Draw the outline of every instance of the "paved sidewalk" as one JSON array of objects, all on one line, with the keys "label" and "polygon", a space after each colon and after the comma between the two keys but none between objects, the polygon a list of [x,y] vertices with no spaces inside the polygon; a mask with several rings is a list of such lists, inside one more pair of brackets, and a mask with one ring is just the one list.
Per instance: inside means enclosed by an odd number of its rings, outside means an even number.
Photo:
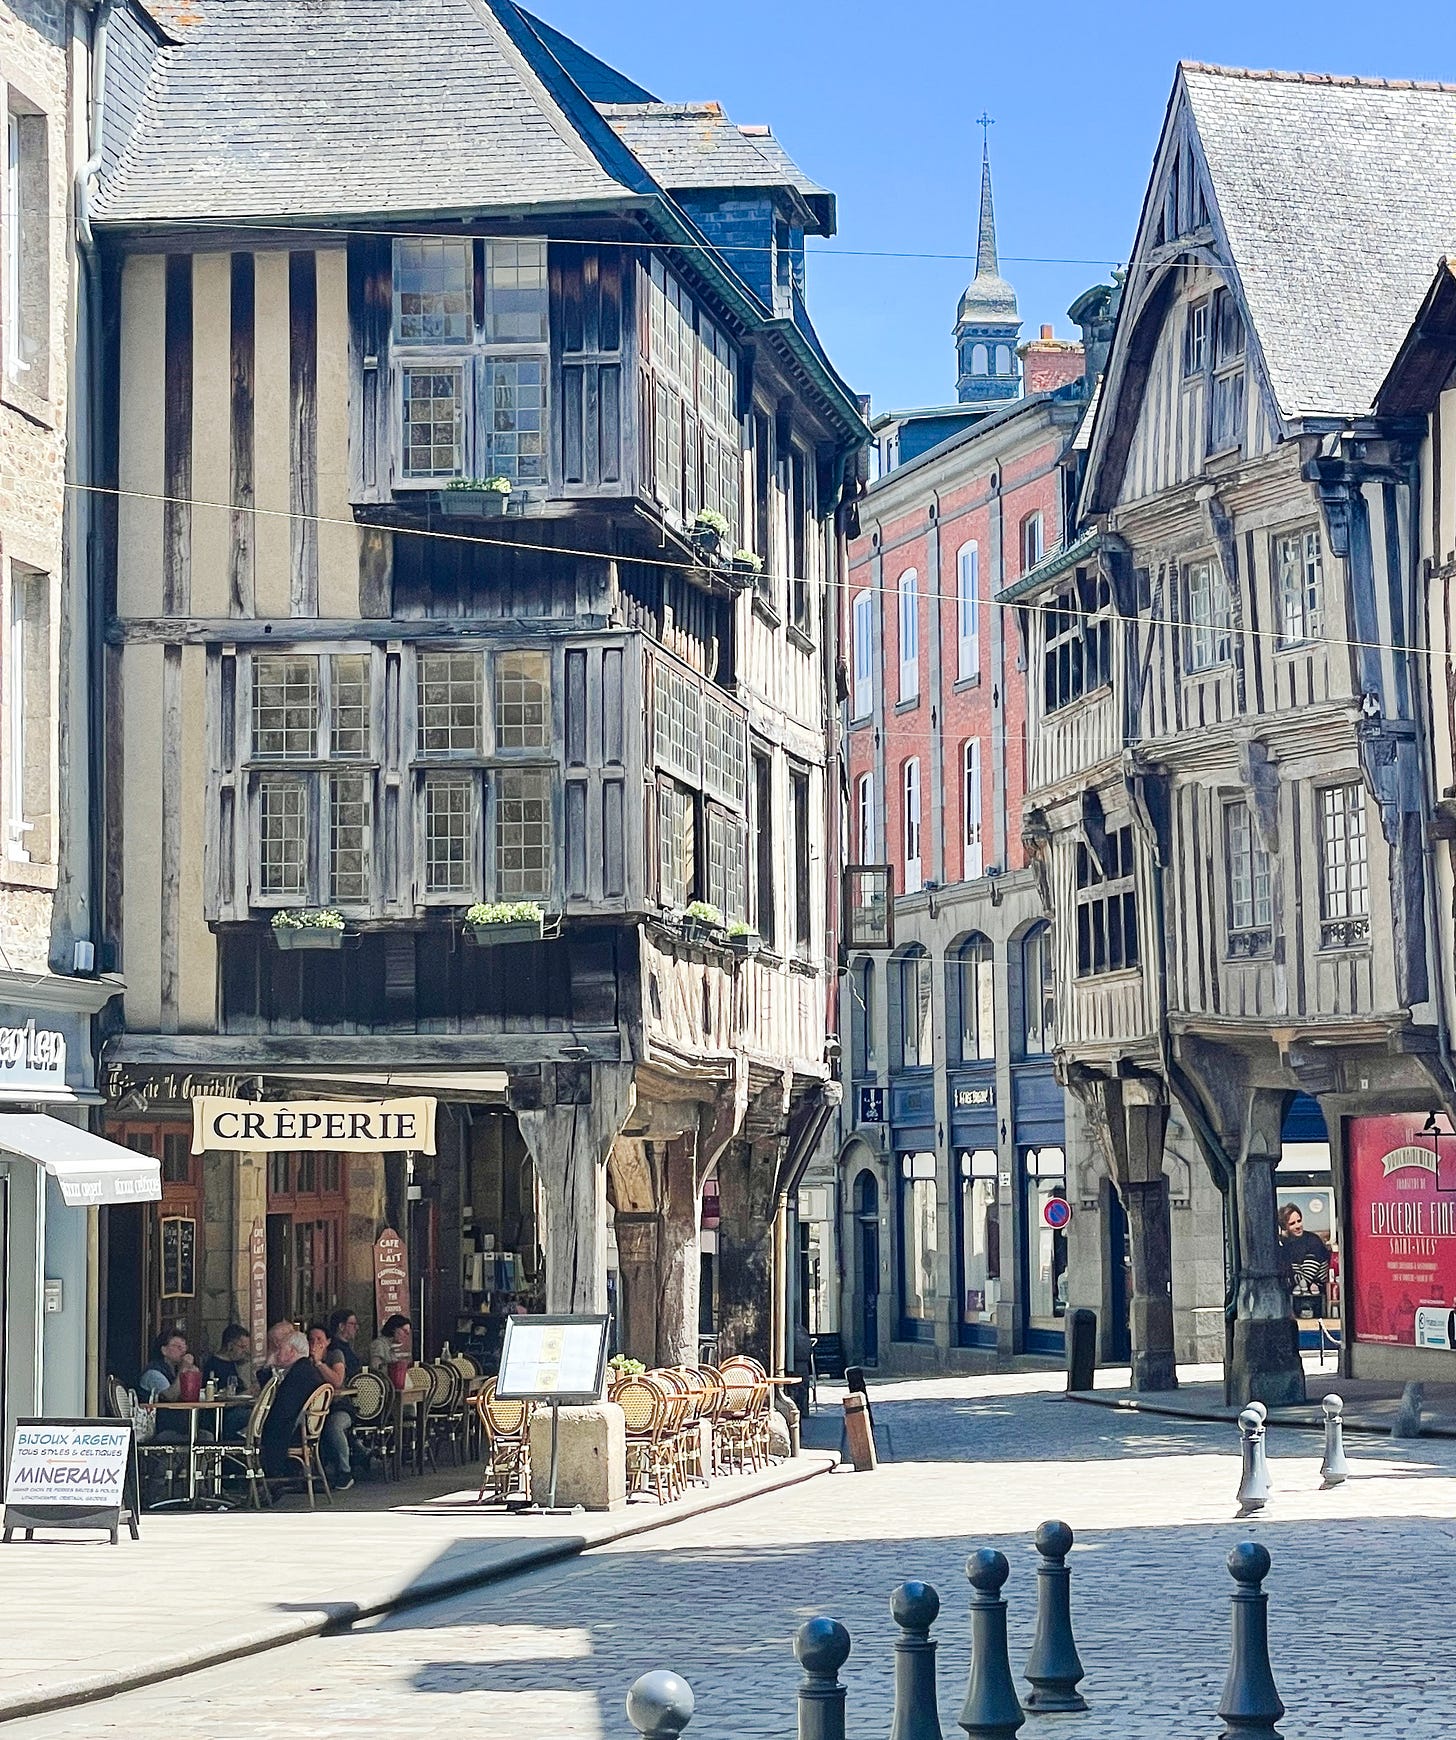
[{"label": "paved sidewalk", "polygon": [[717,1478],[667,1506],[635,1500],[620,1512],[564,1518],[518,1517],[477,1503],[469,1467],[405,1484],[364,1484],[311,1512],[296,1498],[272,1512],[144,1513],[140,1541],[59,1535],[0,1547],[0,1637],[0,1722],[97,1697],[319,1634],[328,1629],[481,1585],[827,1473],[838,1457],[812,1451],[756,1475]]},{"label": "paved sidewalk", "polygon": [[[847,1669],[850,1740],[883,1740],[890,1728],[893,1674],[889,1592],[907,1576],[937,1585],[941,1731],[954,1739],[968,1669],[966,1554],[993,1545],[1008,1553],[1012,1668],[1020,1674],[1034,1617],[1033,1530],[1058,1514],[1075,1528],[1073,1607],[1091,1711],[1025,1726],[1020,1740],[1211,1740],[1229,1649],[1228,1550],[1241,1539],[1260,1538],[1271,1550],[1270,1627],[1277,1684],[1291,1712],[1279,1730],[1290,1740],[1450,1740],[1456,1671],[1442,1642],[1449,1627],[1449,1560],[1456,1541],[1456,1444],[1355,1438],[1349,1484],[1320,1491],[1317,1441],[1283,1432],[1270,1443],[1275,1495],[1258,1520],[1235,1521],[1238,1448],[1227,1428],[1077,1406],[1058,1393],[1059,1375],[1016,1373],[878,1385],[876,1420],[893,1437],[895,1458],[870,1475],[845,1471],[586,1553],[499,1586],[473,1591],[183,1681],[153,1687],[23,1725],[29,1740],[359,1740],[436,1740],[445,1731],[483,1740],[630,1740],[622,1699],[636,1675],[669,1665],[693,1685],[698,1709],[685,1740],[792,1740],[797,1679],[792,1634],[807,1616],[828,1611],[848,1624],[854,1641]],[[838,1440],[827,1389],[813,1429]]]}]

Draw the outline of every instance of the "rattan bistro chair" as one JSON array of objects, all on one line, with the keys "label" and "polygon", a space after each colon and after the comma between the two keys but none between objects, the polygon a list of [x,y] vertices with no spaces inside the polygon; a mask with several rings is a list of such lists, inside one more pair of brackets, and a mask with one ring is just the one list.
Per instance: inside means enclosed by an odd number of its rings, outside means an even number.
[{"label": "rattan bistro chair", "polygon": [[719,1370],[727,1393],[721,1417],[726,1465],[738,1472],[756,1471],[767,1464],[769,1457],[768,1415],[771,1391],[764,1369],[757,1361],[745,1356],[737,1356],[723,1363]]},{"label": "rattan bistro chair", "polygon": [[225,1476],[230,1467],[236,1469],[246,1483],[250,1502],[255,1509],[261,1509],[259,1492],[271,1506],[272,1493],[262,1459],[261,1436],[275,1398],[280,1378],[276,1372],[263,1386],[251,1407],[240,1444],[224,1443],[218,1446],[220,1472]]},{"label": "rattan bistro chair", "polygon": [[[153,1475],[164,1483],[161,1489],[171,1498],[175,1481],[185,1473],[188,1445],[180,1440],[151,1438],[145,1441],[135,1440],[139,1472],[142,1477],[142,1499],[155,1498],[160,1490],[151,1483]],[[130,1424],[135,1424],[139,1403],[137,1392],[125,1385],[113,1375],[108,1375],[106,1389],[108,1406],[113,1416]]]},{"label": "rattan bistro chair", "polygon": [[496,1397],[496,1378],[487,1379],[474,1399],[474,1407],[481,1429],[484,1447],[482,1477],[478,1500],[483,1502],[488,1487],[492,1488],[495,1501],[505,1504],[518,1489],[530,1490],[530,1461],[529,1438],[532,1404],[525,1400],[501,1400]]},{"label": "rattan bistro chair", "polygon": [[395,1427],[393,1415],[393,1391],[375,1371],[360,1370],[353,1381],[351,1440],[365,1468],[377,1457],[381,1462],[387,1477],[393,1477]]},{"label": "rattan bistro chair", "polygon": [[324,1382],[309,1396],[300,1412],[298,1424],[299,1442],[290,1448],[288,1455],[300,1464],[306,1483],[310,1510],[315,1508],[314,1487],[315,1477],[321,1482],[326,1498],[332,1504],[332,1493],[319,1451],[319,1443],[335,1394],[334,1385]]},{"label": "rattan bistro chair", "polygon": [[647,1375],[627,1377],[618,1384],[612,1398],[623,1411],[626,1424],[627,1469],[629,1494],[651,1490],[660,1502],[668,1502],[673,1495],[676,1445],[669,1431],[669,1398],[666,1392]]}]

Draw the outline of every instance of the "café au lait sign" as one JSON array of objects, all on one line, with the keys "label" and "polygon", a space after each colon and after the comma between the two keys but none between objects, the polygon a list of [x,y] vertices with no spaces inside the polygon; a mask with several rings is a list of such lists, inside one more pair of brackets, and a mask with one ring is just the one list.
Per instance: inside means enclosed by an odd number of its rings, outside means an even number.
[{"label": "caf\u00e9 au lait sign", "polygon": [[192,1153],[215,1151],[273,1152],[305,1150],[347,1152],[414,1151],[435,1154],[435,1098],[417,1097],[377,1101],[251,1101],[214,1097],[194,1098]]}]

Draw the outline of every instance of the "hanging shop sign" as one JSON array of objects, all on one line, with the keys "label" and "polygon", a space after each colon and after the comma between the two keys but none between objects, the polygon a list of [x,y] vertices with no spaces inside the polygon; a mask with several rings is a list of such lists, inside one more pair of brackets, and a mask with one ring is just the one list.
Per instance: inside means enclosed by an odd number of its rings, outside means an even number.
[{"label": "hanging shop sign", "polygon": [[858,1091],[858,1113],[857,1122],[861,1124],[883,1124],[885,1120],[885,1091],[883,1087],[873,1086],[861,1086]]},{"label": "hanging shop sign", "polygon": [[114,1544],[121,1524],[125,1522],[133,1539],[137,1538],[137,1466],[132,1423],[112,1420],[60,1419],[22,1419],[16,1423],[6,1470],[3,1540],[8,1543],[17,1530],[29,1537],[37,1529],[96,1529],[108,1531]]},{"label": "hanging shop sign", "polygon": [[204,1096],[193,1100],[193,1154],[215,1151],[273,1152],[288,1151],[374,1152],[407,1150],[435,1154],[435,1098],[421,1097],[369,1102],[333,1101],[250,1101]]},{"label": "hanging shop sign", "polygon": [[373,1247],[375,1294],[377,1321],[381,1326],[393,1315],[409,1316],[409,1276],[406,1244],[393,1228],[386,1227],[378,1236]]},{"label": "hanging shop sign", "polygon": [[0,1026],[0,1091],[17,1088],[64,1089],[66,1085],[66,1040],[62,1032],[37,1026],[35,1020],[28,1020],[22,1025]]},{"label": "hanging shop sign", "polygon": [[[1456,1193],[1451,1186],[1447,1153],[1437,1154],[1437,1140],[1424,1130],[1421,1118],[1373,1117],[1352,1119],[1347,1125],[1353,1289],[1351,1304],[1353,1335],[1359,1341],[1405,1346],[1450,1346],[1450,1315],[1456,1304]],[[1440,1138],[1449,1147],[1456,1147],[1456,1137]]]}]

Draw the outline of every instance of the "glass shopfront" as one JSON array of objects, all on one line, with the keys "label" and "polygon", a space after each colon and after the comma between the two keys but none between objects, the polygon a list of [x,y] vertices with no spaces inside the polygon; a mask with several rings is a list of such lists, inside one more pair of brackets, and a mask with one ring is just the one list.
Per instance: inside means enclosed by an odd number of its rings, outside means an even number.
[{"label": "glass shopfront", "polygon": [[1001,1228],[997,1189],[998,1160],[994,1149],[983,1148],[961,1152],[957,1155],[960,1195],[960,1241],[959,1262],[960,1284],[960,1340],[963,1345],[996,1345],[996,1312],[1001,1290]]},{"label": "glass shopfront", "polygon": [[940,1311],[936,1158],[932,1152],[903,1153],[899,1158],[900,1207],[900,1339],[934,1341],[934,1323]]},{"label": "glass shopfront", "polygon": [[1064,1323],[1066,1312],[1067,1235],[1065,1227],[1048,1224],[1047,1205],[1054,1200],[1066,1202],[1066,1156],[1060,1145],[1022,1149],[1027,1237],[1026,1292],[1026,1347],[1029,1352],[1060,1352],[1064,1344]]}]

